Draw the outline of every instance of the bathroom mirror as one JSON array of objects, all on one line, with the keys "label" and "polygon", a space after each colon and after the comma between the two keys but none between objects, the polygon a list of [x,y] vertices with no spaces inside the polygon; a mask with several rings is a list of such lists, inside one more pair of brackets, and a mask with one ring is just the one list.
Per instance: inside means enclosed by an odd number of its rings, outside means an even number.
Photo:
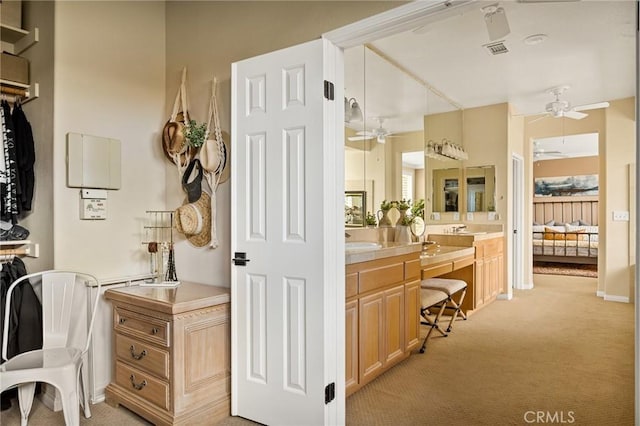
[{"label": "bathroom mirror", "polygon": [[365,219],[366,191],[345,191],[345,205],[344,209],[345,219],[345,227],[364,227],[366,224]]},{"label": "bathroom mirror", "polygon": [[415,237],[419,237],[423,235],[425,231],[426,226],[424,221],[422,217],[415,217],[412,222],[410,226],[410,229],[412,233]]},{"label": "bathroom mirror", "polygon": [[433,212],[460,212],[460,201],[461,177],[459,168],[447,168],[445,169],[436,169],[432,171],[433,193]]},{"label": "bathroom mirror", "polygon": [[469,167],[465,168],[465,189],[464,187],[466,206],[466,212],[480,212],[495,211],[495,166],[477,166],[475,167]]}]

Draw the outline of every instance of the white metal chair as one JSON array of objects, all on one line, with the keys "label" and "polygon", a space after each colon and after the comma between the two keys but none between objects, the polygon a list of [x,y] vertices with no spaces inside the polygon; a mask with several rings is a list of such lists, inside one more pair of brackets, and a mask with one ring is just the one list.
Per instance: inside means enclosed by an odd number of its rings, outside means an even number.
[{"label": "white metal chair", "polygon": [[[61,398],[66,426],[79,426],[79,413],[78,404],[83,405],[85,418],[91,417],[88,398],[88,376],[83,361],[89,347],[100,291],[100,282],[93,275],[77,272],[51,270],[27,275],[20,278],[13,282],[7,291],[3,330],[2,357],[6,362],[0,366],[0,392],[17,385],[22,426],[27,425],[28,417],[31,410],[36,382],[45,382],[58,388]],[[37,281],[41,282],[42,296],[43,348],[23,353],[7,359],[7,353],[12,294],[17,285],[35,285]],[[95,301],[90,306],[84,288],[89,281],[94,281],[97,288]],[[91,315],[88,328],[83,313]]]}]

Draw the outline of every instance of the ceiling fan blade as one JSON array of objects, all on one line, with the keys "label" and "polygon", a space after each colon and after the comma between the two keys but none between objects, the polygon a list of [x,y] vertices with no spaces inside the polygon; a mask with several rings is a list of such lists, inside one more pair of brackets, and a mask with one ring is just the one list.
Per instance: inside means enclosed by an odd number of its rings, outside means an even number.
[{"label": "ceiling fan blade", "polygon": [[572,109],[575,111],[582,111],[595,109],[606,108],[610,106],[609,102],[600,102],[598,103],[588,104],[577,106]]},{"label": "ceiling fan blade", "polygon": [[584,118],[588,116],[588,114],[576,111],[571,110],[563,113],[564,117],[575,119],[579,120]]},{"label": "ceiling fan blade", "polygon": [[351,136],[353,137],[348,137],[348,140],[351,141],[360,141],[369,140],[373,138],[373,136]]},{"label": "ceiling fan blade", "polygon": [[377,135],[373,132],[369,131],[364,130],[366,131],[360,131],[356,132],[356,135],[361,136],[365,136],[369,138],[372,138],[376,136]]}]

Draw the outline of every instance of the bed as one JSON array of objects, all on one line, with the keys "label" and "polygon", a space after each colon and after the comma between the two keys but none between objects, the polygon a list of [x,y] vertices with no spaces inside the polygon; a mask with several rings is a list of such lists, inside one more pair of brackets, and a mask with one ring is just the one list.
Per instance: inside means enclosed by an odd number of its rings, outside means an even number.
[{"label": "bed", "polygon": [[532,228],[533,261],[588,264],[597,264],[599,239],[599,232],[597,223],[598,215],[598,204],[597,197],[546,197],[542,200],[534,200],[534,222]]}]

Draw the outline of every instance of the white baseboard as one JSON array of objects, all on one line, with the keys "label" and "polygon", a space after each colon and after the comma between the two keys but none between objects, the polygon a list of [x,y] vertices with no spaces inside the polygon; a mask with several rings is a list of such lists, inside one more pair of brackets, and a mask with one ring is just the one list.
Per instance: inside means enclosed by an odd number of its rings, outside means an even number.
[{"label": "white baseboard", "polygon": [[604,296],[604,300],[607,301],[619,302],[624,303],[628,303],[630,302],[629,297],[624,296],[608,295],[605,294]]},{"label": "white baseboard", "polygon": [[502,294],[498,294],[497,299],[500,300],[511,300],[513,297],[512,293],[500,293]]},{"label": "white baseboard", "polygon": [[601,290],[598,290],[596,294],[599,297],[604,298],[605,296],[605,292]]},{"label": "white baseboard", "polygon": [[517,289],[526,290],[530,290],[534,288],[534,286],[533,282],[529,282],[531,283],[522,283],[520,287]]},{"label": "white baseboard", "polygon": [[40,399],[46,407],[48,407],[51,411],[58,412],[62,410],[62,402],[57,390],[54,386],[45,384],[44,382],[41,394],[39,396]]}]

